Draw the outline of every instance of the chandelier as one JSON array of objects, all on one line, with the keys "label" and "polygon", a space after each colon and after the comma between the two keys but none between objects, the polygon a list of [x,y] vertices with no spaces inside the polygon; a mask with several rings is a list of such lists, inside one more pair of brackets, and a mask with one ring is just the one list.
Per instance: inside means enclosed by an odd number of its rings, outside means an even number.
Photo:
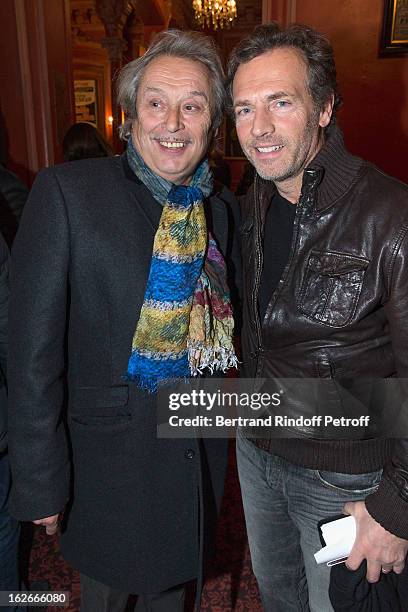
[{"label": "chandelier", "polygon": [[192,0],[192,3],[196,20],[202,28],[212,26],[215,30],[218,28],[230,27],[237,16],[236,0]]}]

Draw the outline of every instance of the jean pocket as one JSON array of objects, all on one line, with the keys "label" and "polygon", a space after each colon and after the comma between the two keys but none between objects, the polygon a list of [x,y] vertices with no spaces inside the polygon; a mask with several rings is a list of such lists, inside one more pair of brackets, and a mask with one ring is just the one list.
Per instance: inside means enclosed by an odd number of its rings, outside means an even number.
[{"label": "jean pocket", "polygon": [[249,439],[245,435],[240,427],[237,429],[236,440],[236,444],[237,456],[242,455],[246,458],[244,459],[257,467],[264,469],[266,465],[266,461],[264,456],[264,452],[257,448],[257,446]]},{"label": "jean pocket", "polygon": [[359,474],[346,474],[342,473],[316,470],[315,474],[321,485],[331,490],[336,490],[343,493],[358,494],[368,494],[375,491],[378,487],[382,476],[382,469],[374,472]]}]

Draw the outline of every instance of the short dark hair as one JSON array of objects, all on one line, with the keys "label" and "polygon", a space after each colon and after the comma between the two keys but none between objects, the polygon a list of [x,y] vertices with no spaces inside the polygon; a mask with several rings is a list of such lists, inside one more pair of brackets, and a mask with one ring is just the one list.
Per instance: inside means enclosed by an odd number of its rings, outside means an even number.
[{"label": "short dark hair", "polygon": [[98,130],[93,125],[86,122],[79,122],[71,126],[65,135],[63,141],[63,155],[65,161],[73,161],[81,159],[105,157],[113,156],[113,151],[109,144]]},{"label": "short dark hair", "polygon": [[226,83],[229,106],[232,110],[232,91],[233,81],[238,67],[267,52],[279,48],[293,48],[300,52],[306,63],[308,74],[307,82],[311,96],[316,107],[321,111],[333,95],[334,100],[332,117],[329,125],[326,129],[335,123],[335,114],[342,101],[338,90],[336,70],[333,49],[328,39],[321,33],[308,26],[298,24],[294,24],[283,30],[275,21],[271,23],[257,26],[251,34],[239,42],[232,52],[229,58]]}]

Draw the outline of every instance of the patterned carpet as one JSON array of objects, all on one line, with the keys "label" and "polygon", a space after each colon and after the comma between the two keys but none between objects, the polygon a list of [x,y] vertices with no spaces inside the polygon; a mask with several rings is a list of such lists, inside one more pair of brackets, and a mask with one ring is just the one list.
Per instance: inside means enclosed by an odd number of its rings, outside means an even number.
[{"label": "patterned carpet", "polygon": [[[202,610],[209,612],[262,612],[256,583],[251,568],[244,523],[243,513],[236,469],[234,449],[231,447],[228,473],[217,538],[216,555],[207,579],[202,598]],[[70,612],[79,612],[79,576],[61,557],[57,537],[46,536],[44,529],[28,525],[23,525],[23,552],[27,562],[22,564],[28,567],[28,585],[35,581],[48,581],[50,590],[63,590],[70,592],[70,606],[64,609]],[[47,612],[59,612],[63,609],[49,606]]]}]

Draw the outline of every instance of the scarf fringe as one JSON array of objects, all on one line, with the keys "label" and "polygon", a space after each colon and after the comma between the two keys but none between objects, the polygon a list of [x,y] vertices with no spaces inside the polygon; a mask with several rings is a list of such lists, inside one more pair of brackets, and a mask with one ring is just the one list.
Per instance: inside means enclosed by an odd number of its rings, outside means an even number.
[{"label": "scarf fringe", "polygon": [[[202,375],[207,368],[211,374],[218,371],[225,373],[228,369],[233,368],[238,369],[239,362],[237,357],[233,348],[228,349],[223,347],[209,347],[196,342],[192,343],[189,342],[188,357],[189,361],[190,377],[196,377]],[[124,381],[136,383],[139,388],[153,394],[157,393],[159,385],[164,387],[183,381],[188,382],[188,376],[172,376],[167,379],[160,376],[154,376],[138,373],[131,373],[127,372],[123,377]]]},{"label": "scarf fringe", "polygon": [[229,369],[233,367],[237,369],[239,362],[237,357],[233,348],[218,347],[206,346],[201,343],[195,342],[188,342],[189,364],[191,376],[196,377],[194,376],[202,375],[205,369],[209,369],[211,374],[217,371],[225,373]]}]

